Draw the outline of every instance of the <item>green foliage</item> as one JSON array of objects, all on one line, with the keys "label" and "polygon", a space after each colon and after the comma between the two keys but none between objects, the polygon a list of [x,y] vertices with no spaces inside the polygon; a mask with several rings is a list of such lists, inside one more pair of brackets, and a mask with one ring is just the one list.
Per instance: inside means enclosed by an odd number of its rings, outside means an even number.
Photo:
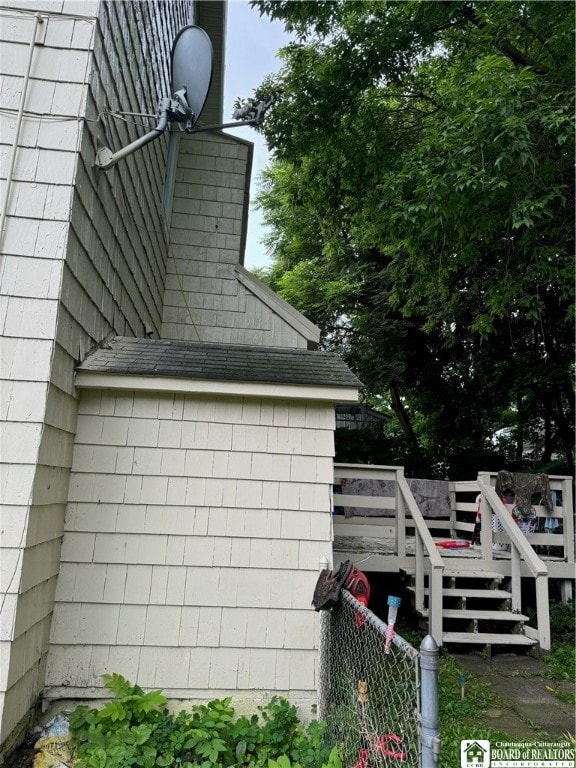
[{"label": "green foliage", "polygon": [[556,680],[575,681],[576,677],[576,651],[573,644],[553,644],[551,652],[544,659],[548,667],[549,676]]},{"label": "green foliage", "polygon": [[[278,757],[278,760],[269,760],[268,764],[268,768],[304,768],[300,763],[291,762],[289,758],[285,755]],[[327,764],[326,762],[322,768],[342,768],[342,762],[337,747],[334,747],[330,753]]]},{"label": "green foliage", "polygon": [[[454,657],[445,653],[440,657],[439,678],[439,691],[442,768],[458,768],[460,764],[460,742],[464,739],[487,739],[491,741],[514,742],[525,740],[485,725],[483,715],[487,709],[503,709],[504,705],[501,699],[488,683],[481,682],[475,675],[468,674],[465,686],[465,698],[461,699],[460,675],[465,671]],[[549,668],[550,677],[559,680],[574,679],[574,646],[572,645],[554,646],[552,653],[546,657]],[[561,692],[555,691],[550,687],[550,691],[562,699]],[[533,740],[539,739],[539,735],[535,732]],[[573,703],[573,699],[566,703]]]},{"label": "green foliage", "polygon": [[[445,653],[440,659],[439,678],[440,727],[441,743],[441,760],[443,768],[460,768],[460,744],[463,739],[486,739],[494,743],[498,741],[507,742],[525,741],[495,728],[491,728],[483,723],[484,712],[490,708],[503,709],[503,702],[488,683],[484,683],[473,675],[468,674],[465,686],[465,699],[461,698],[460,676],[464,671],[456,659]],[[534,738],[538,738],[536,732]]]},{"label": "green foliage", "polygon": [[178,768],[275,768],[341,768],[337,749],[329,750],[324,739],[325,725],[314,721],[306,726],[300,724],[295,707],[283,698],[275,697],[266,705],[259,708],[260,715],[236,717],[230,698],[211,701],[207,704],[194,706],[190,712],[182,711],[175,716],[168,711],[166,697],[159,691],[144,692],[138,685],[132,685],[119,674],[104,675],[105,685],[114,697],[99,710],[82,706],[76,708],[70,717],[70,726],[77,757],[76,768],[121,768],[167,766]]},{"label": "green foliage", "polygon": [[[276,159],[264,176],[259,203],[271,231],[266,244],[275,260],[267,278],[272,287],[322,327],[324,347],[340,350],[364,383],[366,397],[381,397],[395,415],[413,466],[441,476],[468,477],[481,466],[486,469],[541,467],[560,453],[568,471],[573,470],[573,294],[574,8],[563,3],[489,1],[484,3],[369,0],[325,3],[257,0],[252,5],[273,18],[281,19],[297,39],[282,51],[283,70],[265,80],[257,94],[275,97],[263,129]],[[505,427],[511,439],[496,442],[493,436]]]},{"label": "green foliage", "polygon": [[[576,605],[574,599],[564,602],[552,602],[549,607],[551,636],[554,644],[559,645],[568,645],[573,647],[576,633]],[[537,623],[537,610],[533,607],[529,605],[527,612],[534,627]]]},{"label": "green foliage", "polygon": [[559,643],[565,643],[574,647],[574,641],[576,626],[576,605],[574,599],[564,602],[559,602],[551,603],[550,608],[550,622],[552,638]]},{"label": "green foliage", "polygon": [[497,707],[501,704],[501,700],[488,683],[484,683],[473,675],[468,675],[465,687],[465,698],[461,699],[461,689],[460,676],[463,672],[463,668],[453,656],[445,654],[441,657],[439,671],[439,697],[441,724],[446,724],[452,721],[465,722],[472,722],[478,718],[478,713],[492,707]]}]

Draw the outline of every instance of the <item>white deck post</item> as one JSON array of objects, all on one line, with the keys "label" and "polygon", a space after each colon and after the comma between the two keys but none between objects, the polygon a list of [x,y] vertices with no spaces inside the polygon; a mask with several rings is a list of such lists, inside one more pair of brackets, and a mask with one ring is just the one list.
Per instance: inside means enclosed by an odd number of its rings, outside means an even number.
[{"label": "white deck post", "polygon": [[[396,481],[396,553],[399,558],[404,558],[406,555],[406,507],[400,484]],[[400,473],[404,475],[404,467],[396,469],[397,477]]]},{"label": "white deck post", "polygon": [[562,495],[563,517],[564,545],[564,555],[568,563],[575,563],[574,517],[571,478],[566,477],[562,479]]},{"label": "white deck post", "polygon": [[481,543],[481,551],[483,561],[488,562],[492,561],[493,557],[492,523],[492,510],[490,505],[482,493],[480,505],[481,513],[481,529],[480,533]]},{"label": "white deck post", "polygon": [[430,633],[440,647],[443,643],[443,621],[442,612],[443,608],[442,581],[443,569],[431,565],[429,583],[429,600],[428,604],[429,616],[429,629]]},{"label": "white deck post", "polygon": [[550,650],[551,646],[550,621],[549,610],[549,601],[548,578],[547,574],[538,574],[535,579],[538,634],[540,648],[545,651]]},{"label": "white deck post", "polygon": [[512,543],[511,552],[511,590],[512,594],[511,603],[512,612],[521,612],[522,607],[521,586],[521,561],[520,554],[516,546]]},{"label": "white deck post", "polygon": [[[561,481],[563,516],[563,537],[564,555],[567,563],[574,563],[575,559],[575,551],[576,543],[574,537],[574,519],[572,489],[572,478],[564,477]],[[572,579],[562,579],[560,585],[561,599],[563,603],[569,602],[573,597],[573,583]]]},{"label": "white deck post", "polygon": [[563,579],[560,584],[561,600],[564,604],[570,602],[573,598],[573,588],[572,581],[568,579]]},{"label": "white deck post", "polygon": [[457,502],[456,495],[456,491],[454,482],[450,482],[449,485],[450,511],[450,536],[453,538],[458,538],[458,533],[456,529],[457,517],[457,513],[456,506]]},{"label": "white deck post", "polygon": [[415,530],[415,605],[416,611],[424,611],[424,552],[423,543],[417,530]]}]

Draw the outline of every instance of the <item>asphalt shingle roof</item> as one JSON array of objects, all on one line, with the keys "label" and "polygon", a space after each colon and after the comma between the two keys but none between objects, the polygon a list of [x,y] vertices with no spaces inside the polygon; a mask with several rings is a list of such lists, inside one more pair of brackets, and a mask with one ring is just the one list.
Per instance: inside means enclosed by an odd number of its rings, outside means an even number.
[{"label": "asphalt shingle roof", "polygon": [[359,388],[362,384],[337,355],[320,351],[240,345],[164,340],[156,340],[127,337],[117,337],[96,348],[79,366],[77,371],[130,375],[153,376],[169,376],[182,378],[311,385]]}]

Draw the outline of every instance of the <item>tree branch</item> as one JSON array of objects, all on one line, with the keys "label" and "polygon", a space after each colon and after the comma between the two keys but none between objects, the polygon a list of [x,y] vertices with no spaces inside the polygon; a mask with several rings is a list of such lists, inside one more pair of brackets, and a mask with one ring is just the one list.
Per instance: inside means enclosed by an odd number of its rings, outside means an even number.
[{"label": "tree branch", "polygon": [[[529,67],[538,74],[545,75],[549,74],[549,69],[540,64],[529,56],[518,49],[508,39],[495,43],[496,47],[514,63],[518,66],[522,66]],[[487,24],[479,19],[474,8],[467,7],[462,10],[464,17],[470,21],[473,25],[482,30],[486,28]]]},{"label": "tree branch", "polygon": [[398,389],[395,385],[391,384],[389,388],[391,407],[396,416],[409,445],[423,468],[427,465],[423,455],[421,447],[415,433],[409,417],[403,403]]}]

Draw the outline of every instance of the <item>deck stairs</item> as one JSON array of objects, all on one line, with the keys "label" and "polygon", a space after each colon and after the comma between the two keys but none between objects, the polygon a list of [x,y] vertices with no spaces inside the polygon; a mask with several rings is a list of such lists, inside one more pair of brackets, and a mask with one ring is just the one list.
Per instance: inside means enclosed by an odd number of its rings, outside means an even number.
[{"label": "deck stairs", "polygon": [[[468,644],[486,646],[532,646],[537,644],[536,639],[527,637],[524,631],[525,623],[529,620],[528,616],[516,611],[512,611],[512,593],[508,588],[507,579],[500,573],[487,570],[470,571],[446,566],[443,572],[442,599],[442,639],[444,645],[459,644]],[[424,627],[428,625],[429,617],[428,599],[430,588],[424,587],[424,607],[415,610],[422,618]],[[416,590],[413,575],[406,573],[411,583],[407,589],[414,599]]]},{"label": "deck stairs", "polygon": [[[449,482],[450,505],[444,517],[425,517],[418,506],[401,467],[336,464],[334,478],[333,554],[335,562],[349,559],[364,571],[405,574],[414,609],[438,644],[525,647],[537,645],[544,651],[550,650],[549,579],[556,579],[565,602],[573,593],[575,566],[575,550],[571,477],[549,476],[551,488],[556,494],[552,516],[558,524],[550,530],[545,526],[547,511],[535,501],[535,509],[539,523],[537,533],[527,536],[520,529],[495,491],[496,473],[481,472],[475,481]],[[524,588],[530,583],[536,614],[529,618],[523,610],[526,601]],[[482,522],[480,545],[469,546],[474,534],[479,502]],[[466,539],[466,547],[444,546]]]}]

